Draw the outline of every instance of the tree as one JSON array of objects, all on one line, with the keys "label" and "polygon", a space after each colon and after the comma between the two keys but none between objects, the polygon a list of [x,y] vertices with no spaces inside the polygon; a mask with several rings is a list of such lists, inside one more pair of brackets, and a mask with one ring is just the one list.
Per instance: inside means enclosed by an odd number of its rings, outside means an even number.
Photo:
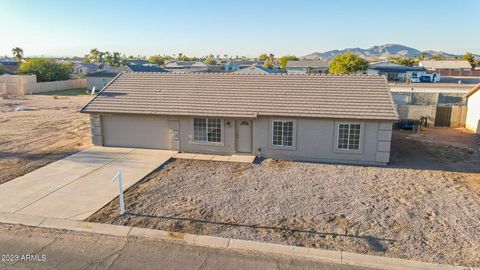
[{"label": "tree", "polygon": [[215,65],[217,63],[215,59],[210,57],[207,57],[203,62],[208,65]]},{"label": "tree", "polygon": [[17,61],[19,61],[23,59],[24,53],[23,49],[19,48],[20,47],[16,47],[12,49],[12,53],[14,57]]},{"label": "tree", "polygon": [[286,65],[288,61],[295,61],[299,59],[296,56],[292,55],[287,55],[280,57],[280,59],[279,60],[281,68],[285,70],[286,69]]},{"label": "tree", "polygon": [[263,65],[264,68],[271,69],[273,68],[273,64],[267,61],[265,61]]},{"label": "tree", "polygon": [[398,64],[406,66],[413,66],[416,62],[416,60],[412,58],[404,57],[389,57],[388,60],[397,64]]},{"label": "tree", "polygon": [[474,69],[476,66],[476,61],[474,55],[471,53],[467,52],[462,58],[464,60],[468,61]]},{"label": "tree", "polygon": [[329,67],[329,72],[333,74],[354,74],[359,72],[363,72],[367,70],[369,65],[366,60],[352,53],[343,53],[345,54],[340,54],[334,57],[331,61]]},{"label": "tree", "polygon": [[17,71],[18,74],[25,74],[36,75],[37,81],[42,82],[48,81],[67,80],[70,78],[71,69],[68,64],[55,62],[53,59],[43,58],[33,58],[26,61],[21,64]]},{"label": "tree", "polygon": [[165,62],[166,58],[164,56],[158,55],[153,55],[155,56],[150,56],[148,59],[149,62],[152,63],[159,65],[163,65]]},{"label": "tree", "polygon": [[261,54],[258,58],[257,57],[258,61],[267,61],[269,60],[269,56],[265,53]]}]

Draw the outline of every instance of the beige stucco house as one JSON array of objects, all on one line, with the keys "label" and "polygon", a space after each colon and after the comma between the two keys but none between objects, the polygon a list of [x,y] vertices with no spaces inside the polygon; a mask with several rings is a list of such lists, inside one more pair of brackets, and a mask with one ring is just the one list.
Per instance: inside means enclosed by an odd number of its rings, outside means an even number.
[{"label": "beige stucco house", "polygon": [[466,125],[465,123],[466,128],[475,132],[480,135],[480,84],[479,84],[469,91],[464,97],[467,98],[467,108]]},{"label": "beige stucco house", "polygon": [[81,110],[91,115],[93,141],[95,145],[168,149],[191,152],[226,154],[242,153],[264,157],[312,161],[384,165],[389,162],[392,124],[398,118],[385,77],[361,75],[298,75],[276,74],[266,75],[206,73],[197,74],[155,73],[121,73]]}]

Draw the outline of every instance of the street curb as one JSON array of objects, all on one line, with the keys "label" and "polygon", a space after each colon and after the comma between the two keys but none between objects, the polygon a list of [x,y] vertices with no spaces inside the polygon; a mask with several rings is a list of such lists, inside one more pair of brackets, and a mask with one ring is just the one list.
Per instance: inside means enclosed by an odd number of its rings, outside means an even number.
[{"label": "street curb", "polygon": [[78,221],[64,219],[33,216],[5,213],[0,213],[0,223],[18,224],[23,225],[90,233],[123,237],[134,237],[165,241],[175,241],[179,243],[204,247],[235,250],[237,251],[256,252],[307,258],[324,262],[380,269],[397,270],[405,269],[420,270],[480,270],[479,268],[437,264],[393,258],[353,253],[283,245],[268,243],[209,236],[188,234],[127,226],[116,225]]}]

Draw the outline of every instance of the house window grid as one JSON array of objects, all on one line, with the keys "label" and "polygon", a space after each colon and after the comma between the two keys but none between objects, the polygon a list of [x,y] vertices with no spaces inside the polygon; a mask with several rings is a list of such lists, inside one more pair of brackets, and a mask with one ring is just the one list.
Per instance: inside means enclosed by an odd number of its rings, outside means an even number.
[{"label": "house window grid", "polygon": [[272,129],[272,144],[273,146],[282,147],[293,147],[294,125],[293,121],[286,121],[274,120],[272,123],[273,128]]},{"label": "house window grid", "polygon": [[193,118],[193,140],[198,142],[221,143],[222,141],[222,119],[206,118]]},{"label": "house window grid", "polygon": [[361,124],[353,123],[340,123],[338,126],[338,134],[337,149],[344,150],[349,150],[356,151],[360,150],[360,142],[361,128]]}]

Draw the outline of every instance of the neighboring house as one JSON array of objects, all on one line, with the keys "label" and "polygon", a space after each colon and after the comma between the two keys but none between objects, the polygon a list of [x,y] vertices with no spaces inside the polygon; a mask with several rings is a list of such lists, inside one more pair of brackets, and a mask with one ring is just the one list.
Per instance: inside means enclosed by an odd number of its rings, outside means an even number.
[{"label": "neighboring house", "polygon": [[224,69],[225,71],[238,70],[253,66],[263,66],[265,62],[263,61],[230,61],[225,64]]},{"label": "neighboring house", "polygon": [[414,67],[406,66],[390,62],[379,62],[370,64],[366,74],[375,75],[385,75],[388,81],[393,82],[411,82],[412,77],[417,79],[422,82],[440,82],[440,75],[437,73],[429,74],[424,67]]},{"label": "neighboring house", "polygon": [[113,80],[113,78],[117,76],[120,73],[113,71],[97,71],[99,72],[94,72],[86,75],[87,84],[87,88],[91,90],[94,86],[96,90],[97,91],[98,91],[104,88],[109,82]]},{"label": "neighboring house", "polygon": [[480,84],[476,86],[464,96],[467,100],[467,110],[466,123],[465,127],[468,129],[480,134]]},{"label": "neighboring house", "polygon": [[111,69],[117,72],[168,72],[168,71],[162,68],[161,68],[154,64],[150,63],[146,64],[129,64],[119,67]]},{"label": "neighboring house", "polygon": [[73,66],[73,72],[74,74],[85,75],[99,71],[101,69],[99,64],[92,63],[88,63],[84,62],[85,63],[75,63]]},{"label": "neighboring house", "polygon": [[252,66],[244,68],[243,68],[230,73],[235,74],[271,74],[284,73],[280,70],[278,70],[268,69],[261,66]]},{"label": "neighboring house", "polygon": [[382,76],[352,75],[333,76],[305,75],[262,75],[203,73],[122,73],[82,109],[82,113],[90,113],[94,145],[178,150],[188,152],[227,154],[241,153],[263,157],[313,161],[384,165],[389,162],[392,125],[398,118],[387,83]]},{"label": "neighboring house", "polygon": [[19,67],[21,63],[20,61],[10,60],[0,60],[0,65],[2,65],[4,69],[5,73],[5,74],[14,75]]},{"label": "neighboring house", "polygon": [[140,59],[128,59],[124,62],[128,65],[141,65],[152,64],[149,61]]},{"label": "neighboring house", "polygon": [[423,67],[428,70],[433,71],[451,71],[449,70],[458,71],[463,70],[467,71],[472,69],[471,65],[468,61],[464,60],[430,60],[426,61],[421,61],[419,62],[419,66]]},{"label": "neighboring house", "polygon": [[328,71],[329,65],[327,61],[321,60],[300,60],[296,61],[288,61],[286,65],[286,70],[288,74],[326,74]]},{"label": "neighboring house", "polygon": [[207,72],[208,70],[208,65],[202,62],[196,61],[175,61],[164,65],[164,66],[167,70],[174,71],[197,72]]}]

